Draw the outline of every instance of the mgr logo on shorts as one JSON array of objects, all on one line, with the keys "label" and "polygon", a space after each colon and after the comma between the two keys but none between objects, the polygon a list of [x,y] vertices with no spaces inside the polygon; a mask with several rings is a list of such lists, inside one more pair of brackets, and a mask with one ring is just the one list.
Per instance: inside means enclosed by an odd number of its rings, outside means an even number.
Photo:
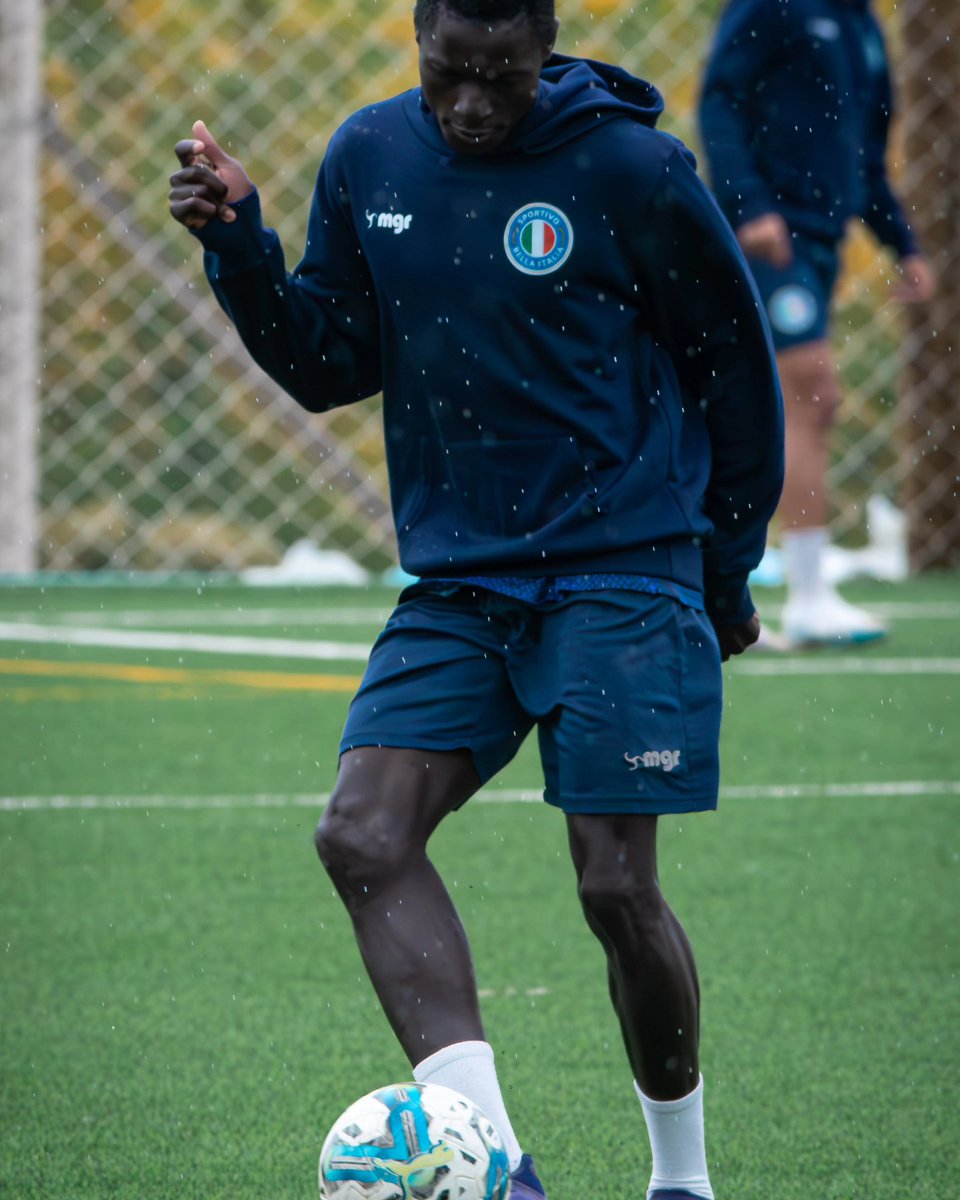
[{"label": "mgr logo on shorts", "polygon": [[816,17],[809,20],[806,25],[807,30],[815,37],[824,41],[832,41],[839,38],[841,34],[841,28],[838,22],[828,17]]},{"label": "mgr logo on shorts", "polygon": [[517,211],[508,221],[504,235],[504,246],[508,259],[517,270],[529,275],[548,274],[558,269],[568,258],[573,246],[574,237],[572,224],[562,211],[548,203],[527,204]]},{"label": "mgr logo on shorts", "polygon": [[813,327],[818,317],[818,303],[816,297],[808,289],[798,285],[790,285],[779,288],[770,298],[768,304],[768,312],[771,323],[776,330],[787,335],[801,334]]}]

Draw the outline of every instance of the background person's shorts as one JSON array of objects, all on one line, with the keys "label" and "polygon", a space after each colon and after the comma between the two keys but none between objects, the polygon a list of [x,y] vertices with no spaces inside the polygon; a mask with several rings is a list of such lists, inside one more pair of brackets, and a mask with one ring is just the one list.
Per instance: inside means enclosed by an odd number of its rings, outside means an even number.
[{"label": "background person's shorts", "polygon": [[831,300],[838,272],[838,249],[834,242],[815,239],[794,232],[792,236],[793,260],[787,268],[777,268],[763,260],[751,257],[748,261],[766,310],[776,351],[828,338]]},{"label": "background person's shorts", "polygon": [[580,592],[539,608],[477,587],[426,585],[408,588],[372,650],[364,678],[348,714],[339,752],[370,745],[444,751],[468,748],[484,783],[512,759],[528,732],[537,724],[547,801],[570,813],[665,813],[715,809],[719,784],[718,745],[722,702],[719,649],[707,616],[666,596],[620,591]]}]

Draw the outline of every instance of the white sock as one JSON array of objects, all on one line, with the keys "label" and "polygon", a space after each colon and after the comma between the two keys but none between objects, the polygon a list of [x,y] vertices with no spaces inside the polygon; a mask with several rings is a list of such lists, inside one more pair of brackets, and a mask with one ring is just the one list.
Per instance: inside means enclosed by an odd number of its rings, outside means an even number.
[{"label": "white sock", "polygon": [[511,1173],[519,1166],[522,1152],[506,1111],[497,1076],[493,1048],[485,1041],[463,1041],[443,1048],[413,1067],[414,1079],[420,1083],[432,1083],[447,1087],[460,1093],[475,1104],[500,1133],[508,1157]]},{"label": "white sock", "polygon": [[829,542],[828,531],[822,527],[784,531],[781,535],[781,542],[788,601],[801,602],[815,599],[829,590],[824,575],[824,555]]},{"label": "white sock", "polygon": [[653,1167],[648,1193],[659,1189],[688,1191],[705,1200],[715,1200],[709,1180],[705,1151],[703,1109],[703,1080],[701,1076],[694,1091],[678,1100],[659,1101],[646,1097],[635,1081],[634,1085],[642,1106],[652,1151]]}]

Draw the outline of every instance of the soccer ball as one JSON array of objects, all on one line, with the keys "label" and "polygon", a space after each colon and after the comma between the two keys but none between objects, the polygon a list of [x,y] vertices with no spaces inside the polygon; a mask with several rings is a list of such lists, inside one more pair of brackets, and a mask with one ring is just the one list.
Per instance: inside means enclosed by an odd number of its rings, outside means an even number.
[{"label": "soccer ball", "polygon": [[369,1093],[351,1105],[333,1125],[323,1145],[318,1168],[321,1200],[507,1200],[510,1190],[509,1165],[502,1141],[492,1123],[467,1099],[453,1090],[435,1084],[399,1083]]}]

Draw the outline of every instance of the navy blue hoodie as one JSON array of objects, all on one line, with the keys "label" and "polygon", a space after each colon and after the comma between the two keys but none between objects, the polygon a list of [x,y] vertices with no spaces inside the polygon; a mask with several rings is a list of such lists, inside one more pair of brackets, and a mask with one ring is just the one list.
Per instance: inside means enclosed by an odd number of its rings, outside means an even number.
[{"label": "navy blue hoodie", "polygon": [[727,224],[678,141],[652,129],[663,105],[655,88],[614,67],[556,56],[544,68],[537,103],[495,154],[462,157],[450,151],[418,88],[353,114],[333,136],[318,175],[303,261],[288,275],[277,235],[262,227],[257,194],[238,203],[235,223],[212,222],[200,233],[208,278],[255,360],[305,408],[320,412],[382,390],[385,443],[401,563],[409,573],[427,578],[625,573],[655,576],[704,591],[713,619],[729,624],[751,616],[747,574],[759,560],[782,482],[782,414],[769,337],[745,263]]},{"label": "navy blue hoodie", "polygon": [[700,124],[713,190],[734,228],[762,214],[779,211],[793,229],[831,241],[840,240],[848,219],[858,216],[901,256],[916,252],[918,246],[887,180],[885,157],[893,100],[883,36],[866,0],[731,0],[718,25],[707,65],[700,105]]}]

